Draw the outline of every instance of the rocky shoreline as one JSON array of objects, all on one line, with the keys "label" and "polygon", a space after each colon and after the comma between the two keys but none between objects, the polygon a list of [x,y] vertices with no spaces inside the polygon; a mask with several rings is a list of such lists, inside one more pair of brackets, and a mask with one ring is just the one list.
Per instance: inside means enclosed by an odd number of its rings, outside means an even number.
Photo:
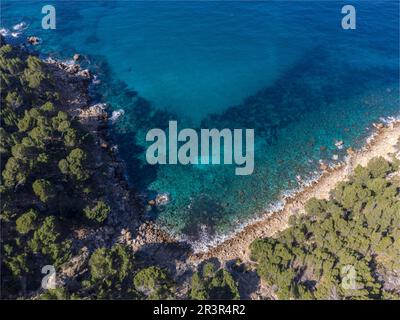
[{"label": "rocky shoreline", "polygon": [[[89,70],[80,68],[76,58],[72,64],[48,58],[45,62],[54,79],[55,84],[59,93],[63,111],[69,113],[71,117],[77,120],[84,130],[92,135],[95,141],[96,148],[90,151],[95,160],[95,168],[106,167],[106,177],[96,170],[93,174],[106,192],[105,196],[108,203],[112,209],[104,225],[95,229],[76,229],[73,233],[73,239],[76,247],[81,252],[63,267],[57,279],[62,283],[70,282],[87,268],[87,264],[90,253],[97,248],[104,246],[109,247],[116,243],[123,243],[131,247],[134,252],[143,251],[154,261],[153,252],[157,245],[177,243],[175,239],[163,231],[154,222],[146,220],[144,207],[136,196],[136,192],[130,188],[125,177],[125,167],[124,163],[117,154],[117,147],[113,144],[109,134],[110,117],[107,111],[107,105],[101,103],[93,104],[89,92],[89,87],[92,81],[93,77]],[[171,257],[159,253],[155,260],[166,261]],[[188,248],[184,245],[186,253]]]},{"label": "rocky shoreline", "polygon": [[156,263],[161,266],[174,270],[178,282],[185,282],[185,272],[206,260],[217,259],[224,263],[239,258],[244,262],[250,263],[249,256],[249,244],[259,238],[273,236],[287,227],[290,215],[304,213],[304,205],[311,197],[328,198],[330,192],[338,182],[346,179],[358,164],[365,165],[372,158],[378,156],[388,157],[397,151],[393,148],[400,136],[400,121],[395,121],[387,125],[379,124],[375,126],[376,131],[362,150],[356,152],[349,147],[347,161],[333,168],[324,167],[322,177],[289,199],[283,209],[276,212],[266,212],[263,219],[250,224],[224,241],[203,252],[195,253],[189,245],[179,241],[152,222],[145,218],[145,207],[137,197],[135,191],[130,188],[126,180],[124,162],[118,157],[117,149],[109,135],[110,118],[105,104],[92,104],[88,89],[93,77],[88,70],[84,70],[75,62],[71,64],[49,59],[46,62],[55,78],[65,110],[78,120],[85,130],[92,134],[98,147],[93,151],[97,167],[107,166],[107,177],[97,177],[107,192],[106,196],[112,210],[104,226],[91,230],[75,230],[74,238],[81,249],[80,254],[76,256],[63,268],[60,279],[73,279],[87,267],[89,252],[101,246],[110,246],[116,242],[125,244],[131,247],[133,251],[145,257],[144,264]]},{"label": "rocky shoreline", "polygon": [[215,258],[225,262],[239,257],[242,261],[249,262],[249,245],[255,240],[259,238],[272,237],[289,226],[289,217],[295,214],[297,215],[304,214],[304,204],[311,198],[326,199],[330,197],[330,192],[338,182],[344,181],[350,176],[357,165],[365,166],[372,158],[381,156],[388,159],[393,155],[400,159],[399,151],[395,147],[400,138],[400,119],[385,125],[381,123],[373,125],[376,131],[368,140],[365,146],[360,151],[355,151],[349,147],[348,152],[348,156],[345,162],[333,168],[326,167],[321,177],[303,190],[288,199],[282,210],[271,212],[265,212],[262,219],[243,228],[243,230],[233,235],[228,239],[204,252],[194,254],[189,258],[195,263],[206,259]]}]

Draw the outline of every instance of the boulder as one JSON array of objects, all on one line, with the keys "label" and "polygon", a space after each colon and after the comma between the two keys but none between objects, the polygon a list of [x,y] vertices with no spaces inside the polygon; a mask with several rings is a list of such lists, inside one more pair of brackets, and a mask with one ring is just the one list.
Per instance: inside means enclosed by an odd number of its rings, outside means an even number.
[{"label": "boulder", "polygon": [[78,275],[82,272],[84,271],[87,266],[89,255],[89,251],[87,247],[83,247],[81,250],[80,254],[74,257],[68,262],[64,265],[62,267],[61,274],[69,278],[72,278]]},{"label": "boulder", "polygon": [[378,128],[378,130],[383,128],[385,126],[381,123],[373,123],[373,125],[377,130]]},{"label": "boulder", "polygon": [[324,171],[325,171],[329,168],[328,167],[325,163],[321,162],[320,165],[320,169]]},{"label": "boulder", "polygon": [[335,142],[335,146],[339,149],[342,149],[344,144],[345,143],[341,140]]},{"label": "boulder", "polygon": [[85,70],[81,70],[76,74],[79,76],[86,78],[90,78],[91,76],[91,74],[89,70],[87,69],[83,69]]},{"label": "boulder", "polygon": [[346,151],[348,155],[353,155],[355,153],[354,149],[350,147],[350,149],[349,147]]},{"label": "boulder", "polygon": [[35,36],[30,36],[27,38],[27,42],[32,45],[38,45],[40,42],[40,38],[39,38]]},{"label": "boulder", "polygon": [[90,106],[89,108],[81,110],[81,112],[79,116],[81,118],[100,118],[105,119],[107,118],[107,114],[105,110],[106,106],[105,104],[100,103]]},{"label": "boulder", "polygon": [[170,201],[170,197],[168,193],[161,193],[156,196],[155,202],[157,206],[165,205],[166,204]]},{"label": "boulder", "polygon": [[73,55],[73,60],[75,61],[79,61],[81,57],[79,53],[78,55],[77,53]]}]

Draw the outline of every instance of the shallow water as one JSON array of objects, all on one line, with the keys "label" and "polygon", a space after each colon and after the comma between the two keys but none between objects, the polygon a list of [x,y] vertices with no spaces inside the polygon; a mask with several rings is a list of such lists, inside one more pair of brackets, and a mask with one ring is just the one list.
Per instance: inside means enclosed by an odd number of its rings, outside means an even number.
[{"label": "shallow water", "polygon": [[[42,1],[2,1],[2,28],[9,28],[24,20],[29,26],[19,38],[9,39],[16,42],[31,33],[42,38],[43,42],[38,48],[41,52],[63,58],[70,58],[76,51],[85,56],[89,67],[100,76],[102,83],[93,88],[94,98],[110,103],[112,109],[124,109],[125,113],[114,125],[113,135],[126,162],[131,183],[149,198],[160,192],[169,192],[172,202],[148,214],[170,231],[183,235],[193,241],[209,241],[236,228],[279,200],[283,193],[299,186],[297,175],[306,180],[317,174],[318,161],[332,162],[332,155],[337,154],[341,160],[346,150],[336,150],[335,140],[343,140],[346,147],[360,147],[371,132],[370,123],[380,118],[399,114],[398,60],[399,54],[399,6],[397,1],[371,1],[355,2],[357,13],[357,30],[341,29],[341,7],[346,3],[333,1],[219,2],[150,2],[54,1],[57,11],[57,30],[40,30]],[[255,128],[255,172],[249,176],[235,176],[233,165],[165,166],[147,166],[144,156],[146,131],[153,127],[168,127],[168,120],[178,120],[180,128],[191,126],[206,128]]]}]

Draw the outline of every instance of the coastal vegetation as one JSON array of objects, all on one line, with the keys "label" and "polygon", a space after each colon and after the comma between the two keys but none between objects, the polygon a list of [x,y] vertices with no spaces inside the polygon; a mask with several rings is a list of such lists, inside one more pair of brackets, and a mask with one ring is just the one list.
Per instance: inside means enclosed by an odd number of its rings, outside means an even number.
[{"label": "coastal vegetation", "polygon": [[330,200],[320,200],[313,198],[305,205],[306,212],[305,216],[292,216],[290,222],[291,226],[275,237],[256,240],[251,244],[251,257],[257,264],[257,273],[269,285],[273,287],[278,298],[283,299],[375,299],[400,298],[399,293],[392,283],[400,269],[400,194],[399,161],[395,159],[390,162],[381,157],[370,161],[366,167],[358,166],[349,181],[339,183],[333,191]]},{"label": "coastal vegetation", "polygon": [[[96,153],[100,148],[94,142],[94,137],[76,118],[72,117],[59,92],[51,70],[38,57],[13,46],[4,44],[3,40],[0,48],[1,106],[0,148],[1,162],[1,275],[2,298],[77,299],[240,299],[238,276],[213,262],[201,262],[198,268],[185,261],[185,277],[178,278],[174,265],[171,269],[161,265],[134,250],[131,245],[115,239],[99,245],[90,239],[85,242],[76,233],[96,234],[97,230],[106,227],[114,208],[108,197],[109,191],[103,189],[108,165],[96,166]],[[289,228],[273,238],[260,239],[251,244],[251,257],[255,264],[259,277],[273,289],[277,297],[283,299],[367,299],[400,298],[394,282],[400,271],[400,194],[399,161],[376,158],[365,167],[358,166],[349,181],[341,182],[333,191],[330,200],[311,199],[306,206],[306,216],[292,216]],[[68,270],[74,275],[67,285],[41,291],[42,266],[53,265],[57,271]],[[77,260],[83,271],[78,272],[68,265]]]},{"label": "coastal vegetation", "polygon": [[84,273],[80,282],[76,284],[74,288],[67,289],[63,287],[48,290],[41,294],[38,298],[47,300],[52,299],[150,299],[154,300],[165,299],[174,299],[175,285],[167,271],[155,266],[140,268],[136,267],[136,259],[130,247],[119,244],[115,244],[109,249],[104,247],[98,248],[91,254],[88,264],[89,268]]},{"label": "coastal vegetation", "polygon": [[225,269],[218,269],[215,264],[211,262],[207,262],[191,278],[191,286],[190,297],[195,300],[224,299],[240,299],[239,291],[237,282],[233,278],[231,274]]},{"label": "coastal vegetation", "polygon": [[[2,295],[8,297],[24,295],[40,286],[41,266],[52,265],[59,267],[70,259],[73,253],[71,234],[74,227],[104,222],[111,208],[101,199],[104,191],[98,188],[92,175],[91,156],[92,141],[86,131],[65,112],[51,74],[39,58],[10,45],[4,44],[0,47],[1,90],[1,119],[0,138],[1,168],[2,178],[1,182],[2,266]],[[92,275],[90,285],[95,285],[101,270],[105,273],[110,272],[98,286],[102,288],[108,286],[113,276],[121,282],[128,267],[112,266],[118,270],[117,276],[114,269],[100,269],[105,266],[96,264],[102,254],[96,251],[91,259]],[[128,254],[119,247],[115,247],[109,255],[125,262]],[[103,296],[103,291],[99,290],[99,296]]]},{"label": "coastal vegetation", "polygon": [[[7,296],[23,295],[39,286],[41,277],[41,266],[50,265],[57,267],[68,261],[75,252],[72,248],[71,232],[75,225],[89,225],[91,221],[104,222],[110,209],[101,199],[103,192],[96,185],[92,175],[94,169],[90,162],[92,142],[88,134],[66,111],[60,100],[60,96],[51,73],[39,58],[20,49],[3,43],[0,49],[1,90],[1,117],[0,140],[1,164],[1,182],[2,266],[2,282],[3,294]],[[84,192],[90,187],[91,193]]]},{"label": "coastal vegetation", "polygon": [[[0,50],[1,92],[1,117],[0,140],[1,166],[1,221],[2,227],[1,248],[2,252],[1,271],[2,298],[23,298],[36,297],[44,299],[173,299],[176,295],[176,286],[168,270],[155,266],[137,267],[144,262],[136,257],[132,249],[125,245],[116,243],[110,247],[97,247],[85,256],[86,248],[75,241],[74,232],[80,229],[92,229],[104,225],[112,209],[105,199],[106,191],[102,190],[101,171],[106,169],[94,167],[94,140],[90,133],[68,113],[68,106],[63,104],[51,71],[37,56],[29,54],[20,48],[6,44],[2,41]],[[63,270],[74,257],[80,257],[87,266],[79,278],[79,284],[41,291],[42,266],[53,265],[58,271]],[[193,298],[220,297],[226,288],[231,288],[233,293],[225,297],[238,298],[238,292],[230,275],[224,270],[212,270],[208,267],[199,282],[203,288],[193,290]]]}]

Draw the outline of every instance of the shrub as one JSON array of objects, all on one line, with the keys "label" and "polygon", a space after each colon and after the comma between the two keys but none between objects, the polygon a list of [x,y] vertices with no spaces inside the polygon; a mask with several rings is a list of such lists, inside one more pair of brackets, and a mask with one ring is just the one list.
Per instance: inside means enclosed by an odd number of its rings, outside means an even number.
[{"label": "shrub", "polygon": [[94,281],[101,280],[105,280],[113,276],[117,273],[117,270],[113,268],[113,263],[111,253],[105,248],[99,248],[94,251],[89,261],[90,270],[91,272],[91,276]]},{"label": "shrub", "polygon": [[371,174],[372,178],[384,178],[387,174],[391,172],[392,170],[391,164],[385,159],[382,157],[372,159],[368,164],[367,167]]},{"label": "shrub", "polygon": [[36,123],[34,118],[29,114],[26,110],[23,118],[19,120],[17,125],[20,132],[25,132],[30,130],[33,129]]},{"label": "shrub", "polygon": [[32,187],[35,194],[43,202],[47,202],[50,198],[54,196],[54,191],[52,185],[48,180],[42,179],[38,179],[33,182]]},{"label": "shrub", "polygon": [[34,230],[36,221],[38,216],[36,212],[36,211],[32,210],[32,209],[27,212],[21,215],[16,221],[16,230],[21,234],[26,234],[31,231]]},{"label": "shrub", "polygon": [[191,290],[190,295],[192,299],[200,300],[211,299],[240,299],[239,291],[238,290],[238,286],[236,282],[228,271],[224,269],[217,269],[214,263],[209,262],[204,264],[201,272],[196,272],[193,276],[191,282]]},{"label": "shrub", "polygon": [[111,210],[109,206],[107,205],[102,201],[98,201],[96,205],[93,208],[87,207],[84,209],[84,213],[86,217],[90,219],[98,222],[101,223],[105,221],[107,217]]},{"label": "shrub", "polygon": [[72,176],[78,181],[86,181],[89,177],[89,172],[85,167],[85,163],[87,156],[83,150],[79,148],[74,148],[66,158],[59,161],[58,166],[60,170],[63,174],[67,174]]},{"label": "shrub", "polygon": [[101,248],[96,249],[91,256],[89,262],[90,272],[91,278],[89,282],[89,285],[97,287],[98,297],[103,298],[109,297],[118,294],[119,290],[124,289],[126,292],[129,286],[128,276],[132,273],[133,265],[133,260],[134,260],[131,248],[116,243],[111,249]]},{"label": "shrub", "polygon": [[40,107],[42,111],[46,112],[51,113],[55,110],[54,106],[52,102],[47,102],[45,103]]},{"label": "shrub", "polygon": [[10,188],[20,184],[23,185],[26,181],[29,174],[29,172],[24,164],[17,159],[11,156],[8,160],[2,173],[4,185],[5,187]]},{"label": "shrub", "polygon": [[65,130],[64,135],[64,144],[68,147],[72,147],[76,145],[77,143],[77,134],[75,129],[69,128]]},{"label": "shrub", "polygon": [[54,216],[47,216],[43,221],[41,225],[34,233],[33,237],[28,244],[31,250],[35,253],[40,253],[50,259],[51,264],[57,266],[61,265],[70,259],[71,255],[71,247],[72,245],[70,240],[66,240],[62,241],[59,224]]},{"label": "shrub", "polygon": [[17,108],[23,105],[23,98],[19,93],[14,91],[15,92],[8,92],[5,101],[6,99],[6,103],[12,108]]},{"label": "shrub", "polygon": [[154,266],[152,266],[141,270],[135,275],[134,280],[134,285],[137,291],[141,293],[145,298],[150,299],[157,299],[155,300],[172,298],[172,282],[167,272],[164,270]]},{"label": "shrub", "polygon": [[26,82],[28,86],[29,87],[33,89],[38,89],[41,84],[42,81],[47,78],[47,75],[43,72],[42,67],[42,65],[40,59],[34,56],[29,56],[27,59],[27,69],[26,67],[23,73],[23,78]]}]

